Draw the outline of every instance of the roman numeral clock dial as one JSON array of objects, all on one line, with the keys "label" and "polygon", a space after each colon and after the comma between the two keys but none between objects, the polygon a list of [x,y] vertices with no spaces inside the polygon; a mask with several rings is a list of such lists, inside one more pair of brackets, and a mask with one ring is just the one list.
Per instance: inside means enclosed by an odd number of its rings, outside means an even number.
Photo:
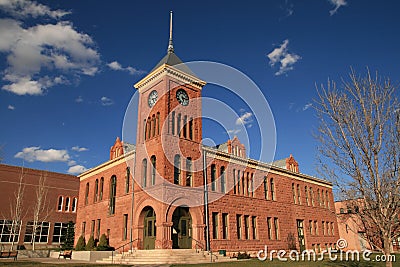
[{"label": "roman numeral clock dial", "polygon": [[176,97],[178,101],[181,105],[186,106],[189,104],[189,97],[186,91],[182,89],[179,89],[176,93]]},{"label": "roman numeral clock dial", "polygon": [[158,95],[157,91],[153,90],[149,95],[148,99],[148,103],[149,107],[153,107],[157,101],[158,97]]}]

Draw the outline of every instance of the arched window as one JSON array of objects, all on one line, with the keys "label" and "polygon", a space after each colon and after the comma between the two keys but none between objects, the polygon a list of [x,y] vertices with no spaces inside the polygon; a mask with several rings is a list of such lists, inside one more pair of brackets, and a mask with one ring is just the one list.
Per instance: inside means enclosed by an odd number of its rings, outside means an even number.
[{"label": "arched window", "polygon": [[154,137],[156,132],[156,119],[154,113],[152,116],[152,131],[151,136]]},{"label": "arched window", "polygon": [[297,190],[298,204],[302,205],[301,204],[301,191],[300,193],[301,189],[300,191],[300,186],[301,185],[297,184]]},{"label": "arched window", "polygon": [[62,211],[63,209],[63,201],[64,197],[63,196],[59,196],[58,202],[57,211]]},{"label": "arched window", "polygon": [[314,196],[313,189],[314,188],[310,187],[310,197],[312,206],[314,206]]},{"label": "arched window", "polygon": [[109,213],[110,215],[115,214],[115,207],[116,191],[116,187],[117,179],[115,175],[113,175],[110,180],[110,190],[109,207]]},{"label": "arched window", "polygon": [[144,189],[147,185],[147,159],[143,159],[142,164],[142,186]]},{"label": "arched window", "polygon": [[326,200],[328,209],[330,209],[330,202],[328,194],[328,191],[326,191]]},{"label": "arched window", "polygon": [[241,173],[239,169],[237,172],[237,186],[238,184],[237,189],[238,194],[241,194],[241,180],[240,175]]},{"label": "arched window", "polygon": [[156,125],[157,129],[157,135],[160,135],[160,112],[157,112],[156,118],[156,122],[157,126]]},{"label": "arched window", "polygon": [[220,178],[221,188],[221,192],[224,193],[226,192],[226,187],[225,172],[225,167],[222,166],[220,169]]},{"label": "arched window", "polygon": [[186,160],[186,183],[185,181],[186,186],[192,186],[192,160],[189,156]]},{"label": "arched window", "polygon": [[70,206],[70,198],[68,197],[66,197],[65,206],[65,211],[68,212],[69,212]]},{"label": "arched window", "polygon": [[244,195],[246,190],[248,189],[246,189],[245,180],[245,173],[243,170],[241,178],[242,189],[241,194]]},{"label": "arched window", "polygon": [[146,120],[147,119],[144,119],[143,124],[143,140],[147,140],[146,139],[147,125]]},{"label": "arched window", "polygon": [[104,177],[101,177],[100,182],[100,189],[99,196],[99,200],[100,202],[103,198],[103,194],[104,182]]},{"label": "arched window", "polygon": [[150,160],[151,160],[151,185],[155,185],[156,177],[156,156],[153,155]]},{"label": "arched window", "polygon": [[318,206],[321,206],[321,200],[320,189],[317,189],[317,198]]},{"label": "arched window", "polygon": [[85,205],[88,205],[89,189],[89,183],[86,183],[85,198]]},{"label": "arched window", "polygon": [[189,139],[192,140],[193,140],[193,118],[190,118],[189,125]]},{"label": "arched window", "polygon": [[182,131],[181,126],[181,114],[180,112],[177,116],[177,131],[179,138],[181,135],[181,129]]},{"label": "arched window", "polygon": [[267,201],[269,199],[268,192],[268,179],[266,175],[264,178],[264,197]]},{"label": "arched window", "polygon": [[251,175],[250,180],[250,193],[253,198],[254,194],[254,174],[249,174]]},{"label": "arched window", "polygon": [[309,206],[309,203],[308,190],[307,186],[305,186],[305,191],[306,205]]},{"label": "arched window", "polygon": [[213,164],[211,166],[211,191],[216,191],[216,166],[217,165]]},{"label": "arched window", "polygon": [[77,198],[75,198],[77,197],[73,198],[72,207],[72,212],[76,212],[77,204]]},{"label": "arched window", "polygon": [[297,200],[295,188],[295,184],[293,182],[292,184],[292,192],[294,203],[297,204]]},{"label": "arched window", "polygon": [[276,200],[275,191],[274,180],[272,177],[270,180],[270,186],[271,196],[271,200],[274,200],[272,201]]},{"label": "arched window", "polygon": [[180,155],[176,154],[174,158],[174,184],[180,184],[181,165]]},{"label": "arched window", "polygon": [[98,189],[99,183],[98,179],[95,180],[95,184],[94,193],[95,191],[94,198],[94,202],[97,202],[98,198]]}]

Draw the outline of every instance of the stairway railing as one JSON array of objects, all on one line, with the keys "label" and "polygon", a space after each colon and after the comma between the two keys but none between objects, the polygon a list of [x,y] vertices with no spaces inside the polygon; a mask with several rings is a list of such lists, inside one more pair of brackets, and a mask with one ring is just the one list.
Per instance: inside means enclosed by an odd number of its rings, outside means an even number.
[{"label": "stairway railing", "polygon": [[114,263],[114,253],[115,251],[119,252],[117,251],[122,248],[122,259],[124,258],[125,248],[127,246],[136,241],[139,241],[140,243],[140,239],[138,238],[136,239],[135,239],[118,247],[114,249],[116,250],[112,251],[112,263]]}]

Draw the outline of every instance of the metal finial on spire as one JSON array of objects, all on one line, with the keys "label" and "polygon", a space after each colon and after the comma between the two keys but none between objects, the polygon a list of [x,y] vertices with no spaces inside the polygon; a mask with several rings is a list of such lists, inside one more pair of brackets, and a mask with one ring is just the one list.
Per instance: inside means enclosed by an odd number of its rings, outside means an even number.
[{"label": "metal finial on spire", "polygon": [[173,13],[174,12],[170,11],[170,28],[169,39],[169,43],[167,52],[169,53],[173,53],[174,51],[172,37],[172,19]]}]

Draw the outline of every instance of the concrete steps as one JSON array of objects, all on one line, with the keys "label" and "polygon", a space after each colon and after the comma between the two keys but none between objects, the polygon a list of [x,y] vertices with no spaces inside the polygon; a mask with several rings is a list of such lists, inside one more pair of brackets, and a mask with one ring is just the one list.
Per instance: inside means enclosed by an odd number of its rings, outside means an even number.
[{"label": "concrete steps", "polygon": [[136,250],[132,252],[128,252],[122,253],[117,254],[112,257],[105,258],[101,260],[95,261],[98,263],[107,263],[130,264],[171,264],[184,263],[189,264],[204,263],[217,262],[234,261],[237,259],[232,259],[228,257],[224,257],[223,255],[213,254],[212,256],[207,252],[191,249],[178,249],[168,250],[157,249],[153,250]]}]

